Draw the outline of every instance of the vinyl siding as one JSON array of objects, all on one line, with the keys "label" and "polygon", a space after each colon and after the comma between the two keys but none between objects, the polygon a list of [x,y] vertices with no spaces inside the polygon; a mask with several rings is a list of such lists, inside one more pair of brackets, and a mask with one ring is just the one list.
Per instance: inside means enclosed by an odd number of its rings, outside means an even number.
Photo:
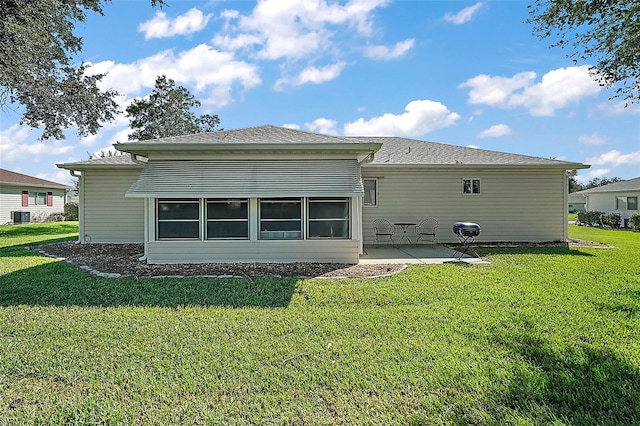
[{"label": "vinyl siding", "polygon": [[82,223],[81,229],[85,232],[80,238],[83,243],[134,243],[143,242],[144,230],[144,199],[125,198],[125,193],[138,177],[140,169],[136,168],[131,170],[88,170],[83,172],[82,180],[84,199]]},{"label": "vinyl siding", "polygon": [[354,264],[358,262],[360,243],[355,240],[332,240],[318,241],[313,241],[152,241],[148,242],[147,262],[152,263],[248,263],[271,262],[285,263],[302,262],[324,262]]},{"label": "vinyl siding", "polygon": [[592,193],[588,195],[587,209],[590,211],[600,211],[607,212],[616,211],[616,201],[617,197],[638,197],[640,202],[640,191],[621,191],[619,192],[612,192]]},{"label": "vinyl siding", "polygon": [[[378,207],[363,207],[363,231],[365,244],[372,244],[374,240],[373,219],[384,218],[391,222],[406,221],[419,223],[424,217],[435,217],[439,224],[437,239],[441,242],[458,242],[451,226],[457,221],[474,222],[481,226],[481,234],[475,241],[505,241],[536,242],[564,240],[566,225],[566,193],[564,172],[560,170],[522,170],[502,171],[475,169],[458,169],[454,171],[438,170],[429,171],[421,168],[382,168],[364,166],[362,170],[363,178],[378,178]],[[462,195],[462,182],[465,178],[481,180],[481,195]],[[414,232],[411,228],[407,233],[413,237]]]},{"label": "vinyl siding", "polygon": [[[38,187],[20,186],[2,186],[0,189],[0,224],[4,224],[13,223],[11,212],[16,211],[23,211],[30,212],[31,221],[42,221],[47,218],[50,214],[57,213],[62,213],[64,209],[65,191],[60,189],[54,189]],[[22,191],[48,192],[53,192],[53,206],[41,205],[30,205],[26,207],[22,207]]]}]

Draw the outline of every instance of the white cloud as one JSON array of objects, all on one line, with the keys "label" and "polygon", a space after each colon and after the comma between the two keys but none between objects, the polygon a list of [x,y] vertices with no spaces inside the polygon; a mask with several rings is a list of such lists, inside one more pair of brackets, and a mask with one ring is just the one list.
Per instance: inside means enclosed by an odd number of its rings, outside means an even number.
[{"label": "white cloud", "polygon": [[338,135],[336,124],[337,126],[337,121],[324,118],[319,118],[310,123],[305,123],[305,127],[310,131],[324,134],[334,135]]},{"label": "white cloud", "polygon": [[596,109],[597,109],[598,113],[603,113],[608,116],[636,115],[640,113],[640,104],[635,103],[633,104],[629,104],[625,101],[620,101],[615,103],[611,103],[610,101],[599,104]]},{"label": "white cloud", "polygon": [[177,35],[188,35],[200,31],[205,28],[212,16],[211,14],[205,15],[198,9],[192,8],[184,14],[179,16],[172,20],[168,18],[164,12],[158,11],[152,19],[139,25],[138,30],[145,33],[145,39],[170,37]]},{"label": "white cloud", "polygon": [[590,135],[580,135],[577,140],[581,143],[589,145],[603,145],[607,144],[607,138],[600,135],[596,133],[594,133]]},{"label": "white cloud", "polygon": [[17,144],[27,139],[31,131],[29,127],[18,124],[14,124],[6,130],[0,130],[0,145],[8,144],[12,143]]},{"label": "white cloud", "polygon": [[[586,183],[590,181],[595,178],[598,178],[609,175],[611,169],[602,168],[600,169],[588,169],[588,171],[584,171],[580,170],[576,178],[579,183]],[[581,173],[585,173],[584,175]]]},{"label": "white cloud", "polygon": [[321,68],[309,67],[301,71],[298,76],[292,79],[280,78],[275,85],[276,89],[279,89],[288,84],[295,86],[303,85],[308,83],[315,84],[319,84],[328,81],[330,81],[338,77],[346,64],[343,61],[338,63],[329,65]]},{"label": "white cloud", "polygon": [[498,124],[482,131],[477,134],[477,138],[485,138],[500,137],[508,135],[512,133],[512,129],[508,125],[502,124]]},{"label": "white cloud", "polygon": [[255,47],[255,55],[261,59],[274,60],[283,58],[294,59],[315,56],[320,51],[331,51],[335,44],[331,41],[336,34],[353,27],[361,36],[369,36],[372,31],[372,14],[375,9],[385,6],[389,0],[352,0],[343,5],[336,3],[329,4],[326,0],[260,0],[249,15],[243,16],[238,12],[225,11],[223,17],[227,19],[224,32],[215,36],[212,43],[226,50]]},{"label": "white cloud", "polygon": [[600,155],[586,159],[586,164],[597,165],[610,165],[614,166],[627,165],[640,165],[640,151],[637,151],[626,154],[624,154],[616,150],[613,150]]},{"label": "white cloud", "polygon": [[0,156],[3,164],[27,160],[36,163],[42,161],[43,157],[70,153],[74,151],[74,146],[65,144],[64,141],[50,140],[43,142],[28,142],[24,143],[5,140],[0,140]]},{"label": "white cloud", "polygon": [[365,49],[364,55],[369,58],[379,60],[387,60],[396,59],[405,55],[414,45],[416,39],[409,39],[396,43],[393,47],[389,47],[381,45],[373,46],[367,46]]},{"label": "white cloud", "polygon": [[157,76],[163,74],[173,79],[179,84],[193,84],[203,104],[221,107],[231,102],[232,98],[231,94],[232,86],[239,84],[246,89],[254,87],[262,83],[256,66],[242,61],[235,60],[233,54],[228,52],[221,52],[205,44],[201,44],[191,49],[182,51],[176,55],[172,50],[166,50],[131,63],[116,63],[112,61],[105,61],[93,64],[90,69],[92,73],[108,73],[100,84],[102,89],[112,88],[123,94],[130,96],[137,94],[143,87],[152,88]]},{"label": "white cloud", "polygon": [[534,83],[537,75],[533,72],[525,72],[517,74],[510,78],[479,75],[468,80],[457,87],[462,88],[470,88],[469,97],[469,104],[484,104],[504,108],[524,107],[534,116],[553,116],[556,110],[564,107],[571,103],[576,103],[588,96],[593,96],[602,89],[589,73],[589,66],[561,68],[550,71],[544,75],[539,83]]},{"label": "white cloud", "polygon": [[350,136],[417,136],[421,136],[434,130],[451,126],[461,117],[458,114],[450,111],[442,103],[429,100],[416,100],[409,103],[405,108],[406,113],[398,114],[387,113],[381,116],[372,118],[366,121],[362,118],[350,123],[344,124],[344,134]]},{"label": "white cloud", "polygon": [[444,19],[448,22],[453,23],[458,25],[466,23],[470,21],[473,17],[481,8],[483,4],[482,2],[478,2],[471,6],[467,7],[463,9],[459,12],[455,14],[447,13],[445,14]]},{"label": "white cloud", "polygon": [[300,126],[298,124],[292,123],[286,123],[282,125],[282,127],[291,129],[298,130],[300,129]]}]

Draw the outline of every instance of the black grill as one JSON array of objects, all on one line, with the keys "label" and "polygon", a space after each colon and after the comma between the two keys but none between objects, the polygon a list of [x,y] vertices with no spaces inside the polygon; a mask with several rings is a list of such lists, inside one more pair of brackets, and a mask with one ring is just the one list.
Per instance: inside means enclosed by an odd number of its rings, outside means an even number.
[{"label": "black grill", "polygon": [[480,227],[478,224],[469,222],[456,222],[453,226],[453,231],[457,236],[468,237],[477,237],[480,233]]}]

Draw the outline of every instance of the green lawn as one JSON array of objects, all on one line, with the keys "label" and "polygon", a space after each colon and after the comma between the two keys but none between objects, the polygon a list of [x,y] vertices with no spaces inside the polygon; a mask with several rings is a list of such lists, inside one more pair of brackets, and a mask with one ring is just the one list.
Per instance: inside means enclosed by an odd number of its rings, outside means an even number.
[{"label": "green lawn", "polygon": [[103,279],[25,250],[22,245],[75,236],[77,224],[56,224],[0,227],[0,424],[298,424],[302,425],[353,424],[497,424],[613,425],[640,424],[640,233],[570,226],[571,237],[609,243],[616,248],[549,248],[501,249],[483,253],[492,264],[465,267],[454,264],[412,267],[396,276],[374,279],[320,280]]}]

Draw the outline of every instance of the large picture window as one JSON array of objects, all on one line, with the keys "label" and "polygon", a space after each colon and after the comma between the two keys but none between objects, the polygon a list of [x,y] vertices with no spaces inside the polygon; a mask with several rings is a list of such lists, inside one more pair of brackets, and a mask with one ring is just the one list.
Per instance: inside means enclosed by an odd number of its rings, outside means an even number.
[{"label": "large picture window", "polygon": [[309,238],[325,238],[348,239],[350,236],[349,221],[350,223],[350,204],[348,198],[339,198],[335,199],[329,198],[310,198],[308,201],[308,234]]},{"label": "large picture window", "polygon": [[302,204],[301,199],[260,199],[260,239],[302,239]]},{"label": "large picture window", "polygon": [[248,239],[249,235],[248,206],[248,199],[207,199],[207,239]]},{"label": "large picture window", "polygon": [[159,199],[157,203],[157,239],[200,239],[200,204],[198,199]]}]

